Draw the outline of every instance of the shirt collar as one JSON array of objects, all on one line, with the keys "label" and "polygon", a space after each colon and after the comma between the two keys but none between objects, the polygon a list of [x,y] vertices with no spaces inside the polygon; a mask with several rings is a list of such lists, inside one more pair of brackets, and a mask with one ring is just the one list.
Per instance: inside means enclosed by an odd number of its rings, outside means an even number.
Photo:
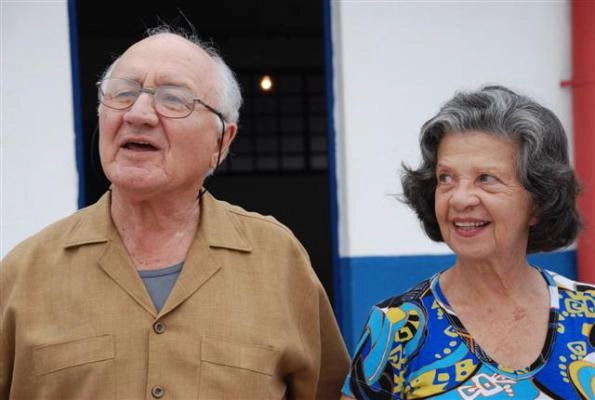
[{"label": "shirt collar", "polygon": [[[239,215],[244,211],[225,202],[216,199],[208,192],[201,197],[200,219],[197,235],[203,236],[210,247],[223,248],[246,252],[252,252],[252,247],[248,235],[240,220]],[[78,211],[79,218],[66,238],[64,247],[67,248],[90,244],[106,242],[118,234],[112,220],[110,211],[111,205],[111,192],[107,191],[94,205]]]},{"label": "shirt collar", "polygon": [[224,248],[247,252],[252,252],[252,246],[247,233],[238,215],[246,212],[239,208],[228,203],[215,199],[210,193],[206,192],[201,199],[201,207],[198,233],[204,236],[210,247]]}]

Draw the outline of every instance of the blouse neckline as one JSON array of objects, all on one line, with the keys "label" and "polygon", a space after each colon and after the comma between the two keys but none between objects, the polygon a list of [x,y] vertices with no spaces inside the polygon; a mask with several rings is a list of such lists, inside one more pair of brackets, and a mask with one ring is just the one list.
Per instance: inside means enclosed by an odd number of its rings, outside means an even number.
[{"label": "blouse neckline", "polygon": [[472,336],[464,326],[450,305],[440,286],[439,279],[443,271],[434,275],[431,279],[430,288],[438,304],[444,312],[454,330],[459,337],[466,345],[469,350],[483,363],[488,367],[498,373],[507,376],[517,379],[527,378],[537,373],[540,369],[544,367],[551,354],[557,332],[557,328],[559,304],[559,296],[557,286],[551,275],[538,267],[532,266],[539,271],[547,283],[549,289],[550,303],[550,307],[548,323],[548,328],[545,342],[540,354],[537,358],[530,366],[519,369],[509,369],[499,364],[494,360],[474,341]]}]

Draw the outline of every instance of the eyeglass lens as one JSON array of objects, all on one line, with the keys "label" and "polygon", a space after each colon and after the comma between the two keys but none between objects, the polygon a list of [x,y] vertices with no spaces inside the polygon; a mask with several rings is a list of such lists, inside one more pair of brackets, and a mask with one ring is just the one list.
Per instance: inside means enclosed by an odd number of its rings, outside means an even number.
[{"label": "eyeglass lens", "polygon": [[132,80],[120,78],[107,78],[102,81],[99,87],[99,94],[101,103],[110,108],[121,110],[131,107],[143,92],[153,94],[156,111],[161,115],[166,117],[179,118],[187,116],[191,113],[194,107],[194,101],[193,94],[185,88],[171,85],[166,85],[160,86],[154,89],[144,88],[137,82]]}]

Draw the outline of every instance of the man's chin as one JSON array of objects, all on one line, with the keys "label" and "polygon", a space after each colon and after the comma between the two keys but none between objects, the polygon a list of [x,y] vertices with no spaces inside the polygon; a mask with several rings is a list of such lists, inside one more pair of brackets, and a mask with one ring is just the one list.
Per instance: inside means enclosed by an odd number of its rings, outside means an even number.
[{"label": "man's chin", "polygon": [[112,185],[112,186],[125,191],[133,191],[150,192],[164,188],[168,182],[167,176],[161,171],[157,171],[140,168],[124,168],[107,175]]}]

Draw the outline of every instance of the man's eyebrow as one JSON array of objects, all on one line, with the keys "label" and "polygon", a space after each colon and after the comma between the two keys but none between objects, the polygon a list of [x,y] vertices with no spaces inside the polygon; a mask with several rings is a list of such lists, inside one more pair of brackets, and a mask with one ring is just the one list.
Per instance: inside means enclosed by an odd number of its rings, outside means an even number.
[{"label": "man's eyebrow", "polygon": [[169,74],[164,74],[156,75],[154,80],[157,85],[166,85],[182,87],[186,88],[190,90],[191,89],[188,80],[181,80],[180,78],[168,73]]}]

